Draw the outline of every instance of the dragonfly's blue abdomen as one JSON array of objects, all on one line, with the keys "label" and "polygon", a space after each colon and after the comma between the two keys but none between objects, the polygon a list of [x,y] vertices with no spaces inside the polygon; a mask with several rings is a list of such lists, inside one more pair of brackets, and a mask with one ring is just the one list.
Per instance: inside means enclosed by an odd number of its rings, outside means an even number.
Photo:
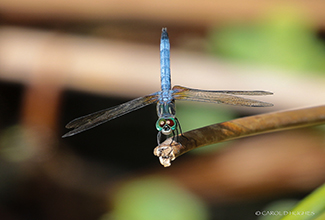
[{"label": "dragonfly's blue abdomen", "polygon": [[170,45],[167,30],[167,28],[163,28],[162,30],[160,46],[160,60],[161,80],[161,84],[162,96],[167,95],[169,90],[171,89],[170,62]]}]

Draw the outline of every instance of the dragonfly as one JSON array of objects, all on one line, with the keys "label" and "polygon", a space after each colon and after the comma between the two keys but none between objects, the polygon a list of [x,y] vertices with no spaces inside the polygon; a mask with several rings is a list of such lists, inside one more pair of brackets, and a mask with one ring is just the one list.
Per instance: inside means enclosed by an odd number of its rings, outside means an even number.
[{"label": "dragonfly", "polygon": [[158,119],[156,123],[156,129],[158,130],[157,141],[159,146],[163,134],[165,138],[171,136],[174,138],[182,133],[179,121],[176,117],[176,111],[175,100],[182,100],[202,102],[221,104],[226,104],[238,106],[257,107],[268,107],[273,106],[273,104],[261,101],[241,97],[241,95],[250,95],[254,96],[263,95],[272,95],[272,92],[264,91],[243,91],[221,90],[215,90],[217,91],[194,89],[177,85],[171,88],[170,54],[170,48],[169,37],[167,32],[167,28],[162,28],[160,43],[160,67],[161,89],[160,91],[144,96],[132,100],[116,106],[109,108],[74,119],[66,125],[66,128],[71,129],[68,133],[65,134],[61,137],[69,137],[97,126],[106,122],[154,103],[157,103],[156,108]]}]

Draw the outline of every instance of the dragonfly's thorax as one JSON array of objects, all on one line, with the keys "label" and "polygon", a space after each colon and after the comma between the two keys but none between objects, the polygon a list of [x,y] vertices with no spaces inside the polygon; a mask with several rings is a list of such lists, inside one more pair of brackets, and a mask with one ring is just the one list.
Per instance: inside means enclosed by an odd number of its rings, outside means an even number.
[{"label": "dragonfly's thorax", "polygon": [[172,101],[165,102],[159,101],[157,104],[157,114],[159,118],[157,121],[156,126],[157,130],[161,132],[165,135],[167,135],[171,134],[174,129],[175,131],[176,126],[175,115],[175,105],[174,100],[170,100]]},{"label": "dragonfly's thorax", "polygon": [[159,95],[158,99],[158,102],[163,103],[169,103],[173,101],[173,90],[162,90],[164,91],[160,91],[158,97]]},{"label": "dragonfly's thorax", "polygon": [[175,106],[175,104],[173,100],[166,102],[164,102],[158,101],[156,109],[157,109],[157,114],[159,118],[165,118],[170,117],[174,118],[176,113]]}]

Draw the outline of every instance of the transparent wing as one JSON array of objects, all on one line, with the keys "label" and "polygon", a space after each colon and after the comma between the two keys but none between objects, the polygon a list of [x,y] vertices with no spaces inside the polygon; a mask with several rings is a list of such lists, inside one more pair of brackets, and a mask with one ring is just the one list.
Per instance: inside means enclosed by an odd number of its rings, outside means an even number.
[{"label": "transparent wing", "polygon": [[214,91],[194,89],[184,87],[180,86],[173,86],[173,93],[174,99],[179,100],[197,101],[202,102],[207,102],[221,104],[226,104],[239,106],[256,107],[268,107],[273,106],[273,104],[256,100],[244,98],[236,95],[272,95],[272,92],[262,91],[232,91],[224,90]]},{"label": "transparent wing", "polygon": [[73,129],[61,137],[68,137],[79,133],[83,131],[87,130],[111,120],[146,106],[150,104],[155,103],[158,99],[158,92],[150,95],[142,97],[137,98],[122,104],[106,109],[84,116],[75,119],[70,122],[66,125],[66,128]]}]

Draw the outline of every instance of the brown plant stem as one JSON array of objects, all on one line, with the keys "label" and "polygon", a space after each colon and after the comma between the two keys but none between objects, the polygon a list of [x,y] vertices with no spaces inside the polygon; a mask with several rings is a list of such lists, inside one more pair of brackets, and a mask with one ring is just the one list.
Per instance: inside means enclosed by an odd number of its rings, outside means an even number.
[{"label": "brown plant stem", "polygon": [[170,137],[154,149],[154,154],[159,157],[161,164],[166,167],[170,166],[173,159],[191,150],[204,146],[235,139],[259,134],[291,129],[300,127],[304,127],[322,124],[325,123],[325,106],[318,106],[309,108],[287,111],[276,112],[240,118],[225,122],[219,123],[193,130],[184,133],[178,137],[178,142],[173,141]]}]

